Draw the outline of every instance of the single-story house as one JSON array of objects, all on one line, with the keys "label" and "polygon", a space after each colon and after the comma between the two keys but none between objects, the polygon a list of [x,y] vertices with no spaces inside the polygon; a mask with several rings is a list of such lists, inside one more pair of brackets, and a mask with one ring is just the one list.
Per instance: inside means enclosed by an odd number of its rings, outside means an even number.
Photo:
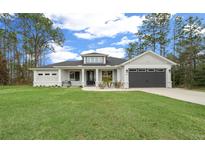
[{"label": "single-story house", "polygon": [[83,86],[81,87],[90,86],[94,86],[98,87],[99,83],[103,82],[105,78],[110,78],[113,83],[118,82],[123,83],[123,88],[148,87],[165,87],[170,88],[172,87],[171,74],[171,67],[176,64],[176,63],[151,51],[147,51],[129,60],[111,57],[105,54],[98,53],[94,53],[82,54],[82,60],[71,61],[67,61],[30,69],[33,71],[33,86],[62,86],[63,81],[70,81],[72,86]]}]

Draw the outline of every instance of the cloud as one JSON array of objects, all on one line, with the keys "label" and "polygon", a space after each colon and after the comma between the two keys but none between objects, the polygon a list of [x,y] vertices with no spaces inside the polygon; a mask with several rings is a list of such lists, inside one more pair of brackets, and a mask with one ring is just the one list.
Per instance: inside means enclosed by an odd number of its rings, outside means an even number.
[{"label": "cloud", "polygon": [[55,51],[56,52],[53,52],[49,54],[48,53],[48,58],[50,59],[52,63],[55,63],[64,61],[74,59],[79,59],[79,57],[77,53],[72,52],[70,51],[74,49],[69,46],[64,46],[62,47],[54,43],[52,45]]},{"label": "cloud", "polygon": [[138,39],[133,39],[131,40],[127,38],[129,37],[125,36],[119,41],[121,42],[112,43],[112,45],[120,45],[124,46],[130,43],[138,41],[136,40]]},{"label": "cloud", "polygon": [[82,54],[95,52],[97,53],[101,53],[106,54],[112,57],[123,58],[125,57],[126,53],[124,49],[124,48],[107,47],[103,48],[99,48],[94,50],[87,50],[80,53]]},{"label": "cloud", "polygon": [[53,21],[54,21],[55,25],[65,29],[68,29],[74,31],[74,35],[79,38],[86,39],[91,39],[105,37],[113,37],[118,34],[121,33],[135,33],[138,31],[138,27],[141,25],[144,18],[144,15],[143,17],[137,16],[131,16],[129,17],[124,14],[108,14],[104,13],[106,14],[68,14],[70,15],[62,14],[44,14]]},{"label": "cloud", "polygon": [[104,40],[102,40],[97,43],[98,45],[102,45],[107,41]]}]

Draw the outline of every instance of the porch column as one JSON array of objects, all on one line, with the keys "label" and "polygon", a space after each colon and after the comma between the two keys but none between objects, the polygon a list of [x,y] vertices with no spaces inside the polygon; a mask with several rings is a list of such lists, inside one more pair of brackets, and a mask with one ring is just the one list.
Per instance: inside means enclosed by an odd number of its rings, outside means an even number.
[{"label": "porch column", "polygon": [[36,84],[36,80],[37,72],[35,71],[33,71],[33,85],[35,88]]},{"label": "porch column", "polygon": [[98,87],[99,81],[99,77],[98,76],[99,72],[97,68],[96,70],[96,77],[95,75],[96,80],[95,83],[96,87]]},{"label": "porch column", "polygon": [[86,86],[85,85],[85,78],[84,75],[85,77],[84,69],[82,69],[82,87]]},{"label": "porch column", "polygon": [[172,88],[172,84],[171,75],[171,67],[167,67],[169,68],[166,68],[166,88]]},{"label": "porch column", "polygon": [[62,86],[61,73],[62,73],[61,69],[58,69],[58,85],[61,86]]},{"label": "porch column", "polygon": [[120,82],[120,69],[117,69],[117,82]]}]

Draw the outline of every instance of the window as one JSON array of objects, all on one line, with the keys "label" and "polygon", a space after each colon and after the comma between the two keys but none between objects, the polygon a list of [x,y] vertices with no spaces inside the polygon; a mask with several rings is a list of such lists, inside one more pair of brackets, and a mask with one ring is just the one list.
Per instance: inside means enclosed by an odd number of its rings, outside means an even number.
[{"label": "window", "polygon": [[138,70],[136,69],[129,69],[129,72],[136,72]]},{"label": "window", "polygon": [[102,81],[112,81],[112,71],[102,71]]},{"label": "window", "polygon": [[104,62],[104,58],[102,57],[86,57],[86,63],[89,63],[87,64],[92,63],[103,63]]},{"label": "window", "polygon": [[138,72],[146,72],[146,69],[142,68],[138,69]]},{"label": "window", "polygon": [[38,73],[39,76],[43,76],[43,74],[42,73]]},{"label": "window", "polygon": [[155,69],[147,69],[147,72],[155,72]]},{"label": "window", "polygon": [[52,73],[52,76],[56,76],[58,74],[56,73]]},{"label": "window", "polygon": [[50,75],[50,73],[45,73],[46,76]]},{"label": "window", "polygon": [[164,69],[155,69],[156,72],[164,72]]},{"label": "window", "polygon": [[70,72],[70,80],[73,81],[79,81],[80,79],[80,72],[76,72],[78,71],[74,72]]}]

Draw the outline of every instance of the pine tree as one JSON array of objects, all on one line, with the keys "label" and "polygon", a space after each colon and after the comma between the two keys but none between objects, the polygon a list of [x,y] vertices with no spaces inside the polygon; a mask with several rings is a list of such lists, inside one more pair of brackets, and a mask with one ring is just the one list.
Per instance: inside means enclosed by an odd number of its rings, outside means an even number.
[{"label": "pine tree", "polygon": [[8,84],[9,74],[8,75],[7,62],[6,60],[1,53],[0,54],[0,85],[4,85]]},{"label": "pine tree", "polygon": [[166,49],[168,44],[170,40],[168,39],[168,35],[170,30],[169,26],[170,22],[170,17],[171,15],[167,13],[158,13],[156,16],[156,18],[158,26],[158,37],[157,35],[159,45],[160,55],[165,56],[166,52],[167,52]]}]

